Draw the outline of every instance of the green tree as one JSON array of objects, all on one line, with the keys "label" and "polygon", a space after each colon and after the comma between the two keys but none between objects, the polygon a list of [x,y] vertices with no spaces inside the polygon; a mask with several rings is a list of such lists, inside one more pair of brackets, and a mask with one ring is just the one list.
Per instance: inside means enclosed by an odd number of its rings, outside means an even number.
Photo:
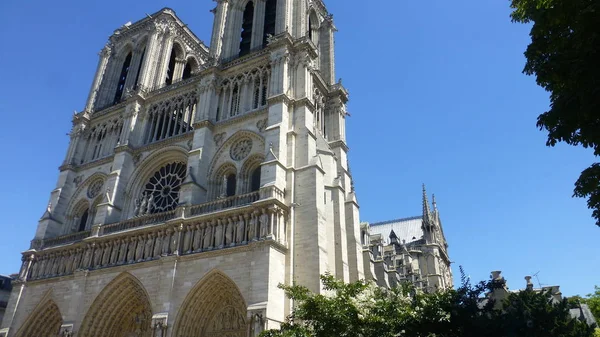
[{"label": "green tree", "polygon": [[595,285],[595,289],[594,293],[593,293],[586,295],[586,297],[582,299],[582,303],[584,303],[588,305],[592,313],[596,319],[596,320],[600,320],[600,287]]},{"label": "green tree", "polygon": [[492,282],[482,282],[473,287],[465,277],[459,289],[450,289],[433,293],[424,293],[409,285],[405,285],[389,290],[382,289],[373,284],[362,281],[346,284],[329,275],[323,275],[322,280],[325,290],[325,294],[315,294],[301,286],[280,286],[295,303],[295,308],[280,329],[262,332],[262,337],[412,337],[468,337],[472,336],[503,337],[592,337],[595,329],[569,316],[569,303],[565,300],[559,303],[553,303],[550,293],[546,292],[523,291],[509,294],[503,303],[503,310],[494,310],[494,301],[484,296],[498,286]]},{"label": "green tree", "polygon": [[[555,146],[559,141],[575,146],[579,145],[593,149],[595,156],[600,156],[600,80],[600,68],[598,62],[600,52],[600,0],[510,0],[513,11],[511,15],[513,22],[532,23],[530,34],[531,42],[525,51],[526,63],[523,72],[528,75],[535,75],[538,84],[550,93],[550,109],[538,116],[537,126],[548,131],[547,146]],[[587,198],[588,207],[593,210],[593,216],[596,220],[596,224],[600,227],[600,163],[595,163],[582,172],[575,184],[574,196]]]}]

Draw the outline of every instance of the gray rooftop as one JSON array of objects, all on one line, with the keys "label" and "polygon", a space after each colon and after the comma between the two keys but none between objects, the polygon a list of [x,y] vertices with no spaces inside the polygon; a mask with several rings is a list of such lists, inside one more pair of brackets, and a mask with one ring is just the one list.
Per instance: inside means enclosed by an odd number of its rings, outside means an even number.
[{"label": "gray rooftop", "polygon": [[408,243],[422,239],[423,235],[424,235],[422,227],[422,216],[414,216],[416,217],[405,218],[370,224],[370,234],[381,234],[386,242],[389,243],[389,237],[392,230],[394,231],[400,243],[404,240]]},{"label": "gray rooftop", "polygon": [[596,321],[592,313],[587,304],[581,304],[579,308],[570,309],[570,313],[573,318],[576,318],[586,323],[591,326],[591,325],[596,324]]}]

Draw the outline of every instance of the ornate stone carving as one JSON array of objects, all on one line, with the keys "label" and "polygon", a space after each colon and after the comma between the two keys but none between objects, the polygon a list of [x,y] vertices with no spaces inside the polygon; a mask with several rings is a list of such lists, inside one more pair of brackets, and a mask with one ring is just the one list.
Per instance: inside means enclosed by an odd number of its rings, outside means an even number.
[{"label": "ornate stone carving", "polygon": [[226,133],[218,133],[220,134],[216,134],[213,139],[215,143],[216,146],[219,147],[222,145],[226,135]]},{"label": "ornate stone carving", "polygon": [[231,146],[230,153],[231,158],[236,161],[239,161],[244,159],[250,154],[252,147],[252,140],[249,138],[244,137],[235,143],[235,144]]},{"label": "ornate stone carving", "polygon": [[266,127],[267,127],[268,119],[261,119],[263,120],[259,120],[256,124],[257,129],[261,132],[261,133],[265,131]]}]

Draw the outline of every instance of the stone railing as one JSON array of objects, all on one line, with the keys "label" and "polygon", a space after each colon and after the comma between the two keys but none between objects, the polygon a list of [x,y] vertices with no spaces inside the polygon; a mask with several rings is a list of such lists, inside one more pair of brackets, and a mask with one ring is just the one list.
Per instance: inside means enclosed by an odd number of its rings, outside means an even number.
[{"label": "stone railing", "polygon": [[259,200],[261,194],[257,191],[246,194],[233,196],[231,197],[220,199],[210,202],[193,206],[190,207],[186,215],[189,216],[194,216],[220,211],[225,209],[247,205]]},{"label": "stone railing", "polygon": [[69,275],[78,270],[90,270],[143,262],[158,259],[165,256],[194,254],[252,244],[258,241],[270,241],[287,247],[287,234],[288,213],[278,202],[268,201],[261,202],[233,209],[229,212],[222,212],[203,215],[192,219],[181,218],[181,221],[171,221],[160,225],[141,227],[118,236],[92,236],[76,244],[39,251],[30,251],[23,253],[23,264],[20,275],[20,280],[36,280]]},{"label": "stone railing", "polygon": [[83,240],[91,235],[91,231],[81,231],[83,232],[78,232],[58,237],[41,240],[32,240],[31,245],[31,249],[38,249],[57,246]]},{"label": "stone railing", "polygon": [[132,229],[143,226],[155,224],[168,221],[175,218],[176,214],[176,210],[172,210],[174,211],[165,212],[137,217],[124,221],[116,223],[105,225],[99,227],[99,235],[104,235],[113,233]]},{"label": "stone railing", "polygon": [[[86,231],[74,233],[58,237],[41,240],[31,240],[30,249],[39,250],[80,241],[91,236],[100,236],[133,229],[141,227],[163,223],[178,217],[177,210],[166,212],[146,215],[119,222],[95,227],[96,232],[90,231]],[[188,218],[248,205],[258,201],[273,198],[284,204],[284,192],[273,186],[269,186],[258,191],[246,194],[234,196],[188,207],[183,211],[183,217]]]}]

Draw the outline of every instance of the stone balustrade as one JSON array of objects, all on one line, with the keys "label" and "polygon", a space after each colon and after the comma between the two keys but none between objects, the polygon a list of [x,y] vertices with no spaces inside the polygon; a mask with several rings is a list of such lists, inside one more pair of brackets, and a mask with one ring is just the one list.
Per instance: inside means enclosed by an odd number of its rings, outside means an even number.
[{"label": "stone balustrade", "polygon": [[[267,240],[287,247],[287,222],[288,212],[280,203],[271,201],[252,204],[225,212],[214,213],[189,219],[177,218],[155,226],[138,227],[126,232],[109,234],[99,231],[94,235],[74,244],[37,251],[31,250],[23,253],[23,264],[20,276],[20,280],[38,280],[69,275],[78,270],[91,270],[154,260],[165,256],[194,254],[247,245]],[[128,222],[110,228],[121,230],[133,225]]]},{"label": "stone balustrade", "polygon": [[203,215],[227,210],[248,205],[263,200],[270,200],[275,199],[284,205],[285,199],[284,192],[274,186],[269,186],[258,191],[241,195],[237,195],[230,197],[209,202],[162,213],[152,214],[136,217],[116,223],[94,226],[93,230],[78,232],[54,238],[31,241],[30,249],[40,250],[78,242],[92,236],[96,237],[162,223],[178,218],[182,218],[187,219]]}]

